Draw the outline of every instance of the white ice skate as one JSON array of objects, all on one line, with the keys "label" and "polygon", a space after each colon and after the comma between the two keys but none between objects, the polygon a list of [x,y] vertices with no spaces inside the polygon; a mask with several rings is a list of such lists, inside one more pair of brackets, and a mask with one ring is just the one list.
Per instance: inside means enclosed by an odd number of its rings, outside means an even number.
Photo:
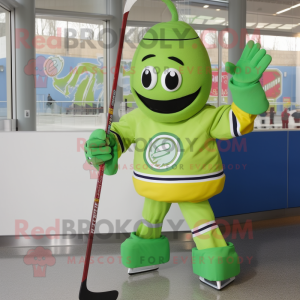
[{"label": "white ice skate", "polygon": [[133,275],[142,273],[154,271],[159,269],[159,265],[152,265],[154,266],[150,266],[135,268],[130,268],[128,269],[128,273],[129,275]]},{"label": "white ice skate", "polygon": [[230,283],[234,281],[235,279],[235,277],[233,277],[223,281],[210,281],[202,277],[199,277],[200,281],[218,290],[220,290],[222,289]]}]

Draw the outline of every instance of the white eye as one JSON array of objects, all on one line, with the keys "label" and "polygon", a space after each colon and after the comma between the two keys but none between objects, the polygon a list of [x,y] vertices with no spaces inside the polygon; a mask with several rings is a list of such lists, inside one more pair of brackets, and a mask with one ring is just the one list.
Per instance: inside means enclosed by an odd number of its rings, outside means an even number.
[{"label": "white eye", "polygon": [[156,70],[153,66],[149,66],[143,69],[145,70],[142,71],[141,80],[143,85],[145,89],[150,90],[154,88],[156,86],[157,82],[157,74]]},{"label": "white eye", "polygon": [[173,68],[169,68],[163,72],[161,79],[161,81],[163,88],[167,91],[173,92],[179,89],[182,83],[182,77],[179,71]]}]

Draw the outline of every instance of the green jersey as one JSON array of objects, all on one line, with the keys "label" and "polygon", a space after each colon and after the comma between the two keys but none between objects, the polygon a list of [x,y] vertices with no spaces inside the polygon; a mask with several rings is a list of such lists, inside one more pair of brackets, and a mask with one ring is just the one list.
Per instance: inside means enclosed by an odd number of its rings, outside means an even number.
[{"label": "green jersey", "polygon": [[198,113],[189,119],[176,123],[160,123],[152,120],[138,108],[121,118],[120,122],[112,124],[112,132],[116,135],[119,146],[119,156],[135,143],[133,180],[136,190],[140,195],[157,201],[172,202],[198,202],[206,200],[221,192],[224,186],[225,180],[222,163],[217,144],[216,139],[229,139],[252,131],[255,117],[244,112],[234,105],[227,105],[217,108],[207,105]]}]

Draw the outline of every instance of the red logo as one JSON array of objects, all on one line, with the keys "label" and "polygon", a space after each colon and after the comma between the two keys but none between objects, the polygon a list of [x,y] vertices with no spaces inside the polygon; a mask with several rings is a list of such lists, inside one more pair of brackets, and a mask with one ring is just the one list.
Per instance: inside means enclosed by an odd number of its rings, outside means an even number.
[{"label": "red logo", "polygon": [[54,266],[56,262],[55,258],[52,254],[51,250],[43,248],[44,247],[37,247],[37,248],[29,250],[24,258],[24,263],[27,265],[32,265],[33,267],[33,276],[36,277],[46,277],[46,272],[47,266]]},{"label": "red logo", "polygon": [[[218,71],[212,71],[212,86],[210,94],[211,97],[217,97],[219,93],[218,80]],[[221,96],[224,97],[228,97],[228,76],[227,72],[222,72],[222,92]]]},{"label": "red logo", "polygon": [[83,169],[89,171],[90,173],[90,179],[97,179],[98,177],[98,172],[94,166],[89,164],[86,160],[83,166]]},{"label": "red logo", "polygon": [[35,77],[35,87],[38,88],[47,88],[48,78],[47,74],[45,73],[44,64],[46,60],[47,59],[43,56],[40,56],[35,59],[31,59],[25,67],[24,70],[25,74],[31,76],[31,75]]},{"label": "red logo", "polygon": [[276,69],[267,69],[263,74],[263,76],[261,80],[261,83],[268,99],[278,99],[282,94],[282,74],[280,70]]}]

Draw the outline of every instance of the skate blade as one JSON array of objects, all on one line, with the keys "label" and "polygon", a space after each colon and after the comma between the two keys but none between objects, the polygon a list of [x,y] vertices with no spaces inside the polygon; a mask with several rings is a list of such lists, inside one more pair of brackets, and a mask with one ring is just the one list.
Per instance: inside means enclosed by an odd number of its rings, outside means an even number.
[{"label": "skate blade", "polygon": [[159,269],[159,266],[157,265],[153,266],[151,266],[135,268],[130,268],[128,269],[128,273],[129,275],[133,275],[143,273],[154,271]]},{"label": "skate blade", "polygon": [[200,281],[218,290],[220,290],[222,289],[230,283],[234,281],[235,279],[235,277],[233,277],[223,281],[211,281],[204,279],[206,278],[200,277],[199,276]]}]

